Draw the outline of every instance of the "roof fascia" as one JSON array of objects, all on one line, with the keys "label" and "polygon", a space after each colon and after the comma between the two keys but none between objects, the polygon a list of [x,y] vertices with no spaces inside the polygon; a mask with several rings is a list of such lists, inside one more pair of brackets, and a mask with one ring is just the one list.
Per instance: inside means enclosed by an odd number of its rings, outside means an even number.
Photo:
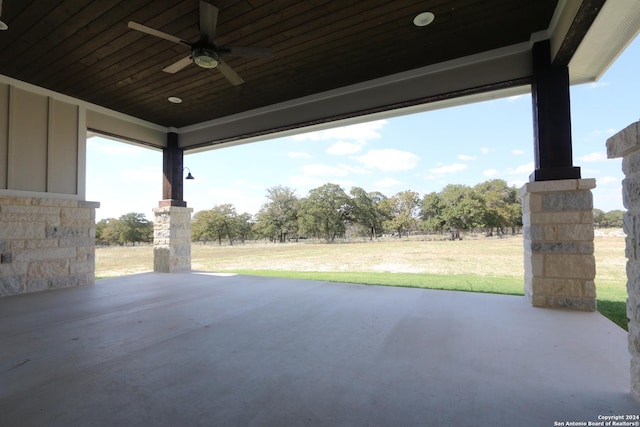
[{"label": "roof fascia", "polygon": [[597,81],[615,61],[618,57],[640,32],[640,0],[607,0],[579,46],[569,64],[570,79],[572,84],[577,84]]}]

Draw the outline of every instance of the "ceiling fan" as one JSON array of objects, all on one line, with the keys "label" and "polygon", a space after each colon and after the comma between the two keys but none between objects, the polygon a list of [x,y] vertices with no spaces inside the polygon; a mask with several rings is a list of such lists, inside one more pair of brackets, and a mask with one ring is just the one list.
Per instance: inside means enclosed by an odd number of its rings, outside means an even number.
[{"label": "ceiling fan", "polygon": [[201,0],[199,4],[199,20],[200,40],[194,43],[189,42],[163,32],[132,21],[127,24],[129,28],[176,43],[188,46],[191,50],[190,55],[166,67],[162,71],[173,74],[193,63],[203,68],[217,68],[230,83],[236,86],[241,84],[245,81],[227,64],[222,59],[222,55],[264,58],[269,58],[273,56],[272,52],[269,48],[251,47],[218,47],[213,42],[219,13],[218,8],[206,2]]}]

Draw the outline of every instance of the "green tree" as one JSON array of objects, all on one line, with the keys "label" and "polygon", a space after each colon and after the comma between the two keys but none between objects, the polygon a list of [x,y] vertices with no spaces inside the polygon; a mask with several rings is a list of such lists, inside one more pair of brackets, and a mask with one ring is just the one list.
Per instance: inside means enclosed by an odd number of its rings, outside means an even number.
[{"label": "green tree", "polygon": [[241,214],[236,217],[236,223],[234,227],[236,234],[237,238],[244,244],[247,239],[249,239],[252,233],[254,224],[252,215],[246,212]]},{"label": "green tree", "polygon": [[123,245],[124,241],[122,237],[122,232],[123,226],[119,219],[111,218],[104,221],[104,225],[102,229],[100,234],[101,240],[110,245],[115,244]]},{"label": "green tree", "polygon": [[445,187],[438,193],[434,192],[424,196],[421,204],[422,210],[423,227],[428,230],[439,231],[447,229],[455,232],[479,228],[485,228],[488,236],[493,233],[493,229],[497,229],[499,233],[505,233],[505,228],[510,227],[515,234],[515,227],[522,225],[522,211],[518,191],[515,187],[509,187],[504,180],[495,179],[478,184],[473,188],[463,185],[449,185]]},{"label": "green tree", "polygon": [[215,240],[215,236],[210,235],[207,227],[210,220],[211,214],[210,210],[197,211],[193,216],[191,226],[191,241],[199,241],[205,244],[210,241]]},{"label": "green tree", "polygon": [[595,227],[602,227],[605,219],[605,212],[599,209],[593,209],[594,223]]},{"label": "green tree", "polygon": [[306,198],[300,202],[299,217],[299,225],[301,233],[305,233],[317,237],[324,237],[327,242],[333,242],[338,235],[343,235],[346,229],[346,222],[349,218],[350,204],[349,197],[339,185],[329,183],[311,190]]},{"label": "green tree", "polygon": [[618,228],[623,226],[623,222],[624,212],[621,210],[612,210],[604,214],[604,218],[601,224],[603,228]]},{"label": "green tree", "polygon": [[298,234],[298,215],[299,201],[294,190],[287,187],[277,186],[267,189],[267,203],[264,204],[256,216],[256,231],[263,236],[283,243],[289,238]]},{"label": "green tree", "polygon": [[514,233],[516,226],[522,225],[522,211],[517,189],[514,187],[509,187],[506,181],[499,179],[494,179],[476,185],[473,189],[476,193],[477,199],[484,199],[485,208],[484,219],[484,225],[487,229],[487,235],[492,235],[494,228],[498,230],[499,234],[504,234],[505,228],[510,227]]},{"label": "green tree", "polygon": [[205,211],[200,211],[195,214],[192,223],[192,241],[201,241],[205,242],[213,240],[217,240],[220,246],[224,237],[227,237],[230,245],[232,245],[237,232],[236,228],[238,223],[237,218],[238,216],[234,206],[230,204],[215,205],[212,209]]},{"label": "green tree", "polygon": [[97,244],[108,244],[108,242],[105,237],[104,235],[105,229],[106,229],[108,225],[109,219],[102,219],[96,223],[95,239]]},{"label": "green tree", "polygon": [[103,243],[124,245],[128,243],[134,244],[137,243],[148,243],[153,241],[153,223],[146,219],[145,215],[141,213],[132,213],[123,214],[118,219],[110,218],[99,221],[96,225],[96,241]]},{"label": "green tree", "polygon": [[144,214],[132,212],[123,215],[119,217],[120,240],[124,243],[131,243],[135,245],[135,243],[150,243],[153,239],[153,224],[151,221],[147,220]]},{"label": "green tree", "polygon": [[471,188],[465,185],[447,185],[440,193],[440,197],[442,205],[442,210],[441,217],[445,224],[445,227],[451,230],[468,230],[485,226],[487,216],[485,202],[481,196]]},{"label": "green tree", "polygon": [[418,192],[407,190],[398,193],[391,197],[381,202],[383,211],[386,213],[388,219],[384,223],[385,227],[389,230],[397,233],[399,238],[403,235],[407,235],[412,231],[416,229],[418,224],[417,220],[420,214],[420,200]]},{"label": "green tree", "polygon": [[446,227],[446,222],[443,218],[443,213],[444,205],[439,193],[433,192],[425,195],[421,202],[421,214],[420,216],[423,221],[423,228],[428,231],[443,231]]},{"label": "green tree", "polygon": [[351,221],[365,228],[368,232],[371,241],[382,229],[384,221],[388,219],[381,207],[381,202],[387,198],[381,192],[367,192],[363,189],[359,187],[353,187],[350,191],[350,201],[351,205],[350,214]]}]

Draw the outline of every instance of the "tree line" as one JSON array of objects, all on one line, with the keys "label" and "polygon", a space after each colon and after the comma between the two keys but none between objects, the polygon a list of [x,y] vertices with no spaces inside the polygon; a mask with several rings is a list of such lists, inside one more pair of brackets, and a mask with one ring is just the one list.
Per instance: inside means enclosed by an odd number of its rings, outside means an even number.
[{"label": "tree line", "polygon": [[218,205],[209,210],[196,212],[192,222],[192,241],[233,243],[251,238],[263,238],[275,242],[314,238],[331,242],[338,238],[363,238],[373,239],[383,235],[402,237],[418,232],[451,232],[454,237],[461,231],[480,230],[488,235],[515,232],[522,224],[521,208],[517,188],[507,186],[507,181],[496,179],[484,182],[473,187],[462,185],[448,185],[439,192],[432,192],[421,197],[419,193],[409,190],[399,192],[389,197],[377,191],[369,192],[359,187],[353,187],[348,193],[339,185],[328,183],[309,191],[306,197],[299,198],[293,188],[278,186],[267,189],[266,202],[255,216],[248,213],[238,214],[232,204]]},{"label": "tree line", "polygon": [[96,223],[96,243],[99,245],[123,245],[141,243],[151,243],[153,240],[153,222],[147,220],[144,214],[131,212],[123,215],[116,219],[115,218],[103,219]]},{"label": "tree line", "polygon": [[623,228],[623,221],[624,211],[620,210],[614,210],[606,212],[599,209],[593,209],[594,217],[594,223],[595,227],[600,228]]},{"label": "tree line", "polygon": [[[248,213],[238,213],[232,204],[215,205],[212,209],[196,212],[192,220],[192,241],[211,242],[232,244],[252,239],[266,239],[273,242],[297,241],[301,239],[314,238],[331,242],[338,238],[364,238],[372,240],[383,235],[402,237],[415,233],[451,233],[450,238],[458,238],[461,231],[479,231],[489,235],[515,233],[522,224],[522,212],[517,188],[508,186],[504,180],[495,179],[472,186],[448,185],[438,192],[428,193],[421,197],[417,192],[409,190],[399,192],[389,197],[377,191],[369,192],[359,187],[353,187],[348,193],[338,185],[329,183],[311,190],[306,197],[298,197],[295,191],[289,187],[277,186],[267,189],[266,201],[255,215]],[[126,245],[153,242],[153,223],[142,214],[132,212],[119,217],[99,220],[96,225],[96,242],[100,245]],[[594,225],[599,228],[622,227],[624,212],[620,210],[604,211],[594,208]]]}]

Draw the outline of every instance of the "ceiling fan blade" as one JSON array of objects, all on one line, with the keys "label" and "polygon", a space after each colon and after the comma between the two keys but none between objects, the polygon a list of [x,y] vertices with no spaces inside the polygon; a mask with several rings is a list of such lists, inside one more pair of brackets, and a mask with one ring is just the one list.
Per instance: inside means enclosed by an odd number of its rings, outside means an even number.
[{"label": "ceiling fan blade", "polygon": [[163,32],[129,20],[128,27],[131,29],[135,30],[154,36],[176,43],[183,44],[191,47],[191,44],[179,38]]},{"label": "ceiling fan blade", "polygon": [[172,64],[164,68],[162,71],[168,73],[173,74],[181,70],[189,65],[193,62],[191,58],[191,56],[186,56],[188,57],[183,58]]},{"label": "ceiling fan blade", "polygon": [[225,55],[236,56],[250,57],[263,58],[272,58],[274,55],[271,49],[267,48],[257,47],[225,47],[220,49],[221,53]]},{"label": "ceiling fan blade", "polygon": [[228,64],[227,65],[224,61],[220,60],[216,68],[229,80],[232,85],[237,86],[245,82]]},{"label": "ceiling fan blade", "polygon": [[218,16],[218,8],[211,4],[201,0],[199,10],[200,18],[199,29],[201,34],[207,37],[208,41],[212,42],[214,38],[217,24]]}]

